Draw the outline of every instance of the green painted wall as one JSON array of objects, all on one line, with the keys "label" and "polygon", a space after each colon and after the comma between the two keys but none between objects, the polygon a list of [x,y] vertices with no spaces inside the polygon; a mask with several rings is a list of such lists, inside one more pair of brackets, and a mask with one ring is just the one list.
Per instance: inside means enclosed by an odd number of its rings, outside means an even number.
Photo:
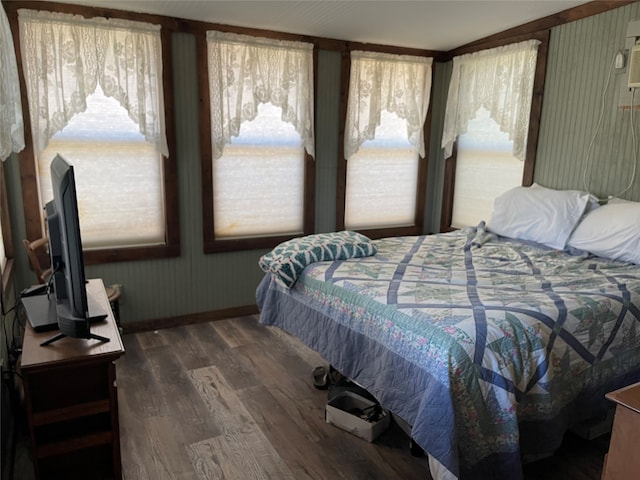
[{"label": "green painted wall", "polygon": [[[119,283],[125,286],[120,310],[123,322],[165,318],[254,304],[255,289],[263,275],[256,262],[265,251],[251,251],[203,255],[202,250],[202,208],[201,204],[195,40],[192,35],[180,33],[173,36],[174,80],[181,236],[181,256],[173,259],[118,263],[87,267],[88,277],[102,277],[107,284]],[[552,33],[535,180],[550,187],[581,188],[584,157],[598,117],[601,93],[612,56],[623,46],[627,22],[640,18],[639,4],[632,5],[553,29]],[[319,51],[316,127],[316,232],[334,230],[338,139],[338,118],[340,71],[340,53]],[[591,189],[600,195],[615,193],[628,179],[632,163],[631,144],[626,114],[612,104],[605,109],[601,134],[597,139],[594,158],[601,157],[589,177]],[[436,64],[434,68],[432,127],[429,150],[428,188],[425,213],[425,233],[437,232],[439,223],[442,187],[443,165],[440,141],[450,64]],[[13,155],[6,162],[8,189],[18,270],[15,286],[20,289],[36,280],[28,268],[21,241],[25,234],[17,156]],[[628,198],[640,199],[640,181],[636,181]]]},{"label": "green painted wall", "polygon": [[[640,4],[635,3],[593,17],[554,28],[551,36],[535,177],[535,181],[546,186],[587,190],[601,197],[616,194],[625,189],[632,175],[634,159],[630,126],[629,109],[618,108],[619,84],[626,81],[627,69],[611,70],[613,58],[618,51],[624,48],[627,26],[630,21],[640,20]],[[640,200],[640,171],[638,177],[624,197]],[[609,88],[603,96],[610,70],[611,75]],[[640,132],[640,117],[635,120],[636,132]],[[600,117],[601,123],[599,134],[595,135]],[[587,155],[592,140],[593,144],[591,155]]]}]

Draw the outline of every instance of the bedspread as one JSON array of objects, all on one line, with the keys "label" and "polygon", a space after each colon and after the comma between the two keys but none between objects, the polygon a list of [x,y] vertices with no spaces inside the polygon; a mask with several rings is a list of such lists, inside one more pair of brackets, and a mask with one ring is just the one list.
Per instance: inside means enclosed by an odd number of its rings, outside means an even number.
[{"label": "bedspread", "polygon": [[307,267],[292,290],[281,288],[267,274],[256,292],[262,323],[279,326],[301,338],[336,367],[372,392],[382,404],[410,423],[414,440],[458,478],[521,478],[521,453],[542,453],[558,447],[566,428],[606,407],[603,393],[640,379],[640,340],[637,335],[640,299],[640,270],[638,266],[544,248],[534,244],[498,239],[478,247],[474,242],[475,229],[429,236],[388,238],[376,241],[377,255],[353,260],[314,263]]}]

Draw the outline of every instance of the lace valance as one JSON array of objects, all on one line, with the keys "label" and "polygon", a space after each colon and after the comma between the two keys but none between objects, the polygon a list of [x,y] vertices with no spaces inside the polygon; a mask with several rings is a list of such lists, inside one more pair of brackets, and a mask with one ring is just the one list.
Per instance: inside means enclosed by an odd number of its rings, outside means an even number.
[{"label": "lace valance", "polygon": [[165,128],[164,97],[162,78],[162,58],[160,26],[127,20],[98,18],[86,19],[80,15],[22,9],[18,11],[22,54],[27,88],[34,143],[37,152],[41,152],[56,133],[62,130],[73,116],[86,110],[86,98],[100,85],[105,95],[118,101],[127,111],[129,116],[139,127],[140,133],[163,155],[168,156]]},{"label": "lace valance", "polygon": [[537,56],[538,39],[518,43],[453,58],[453,67],[446,107],[442,146],[445,150],[445,158],[451,157],[453,144],[458,135],[466,133],[469,120],[473,118],[480,107],[484,107],[503,132],[508,133],[509,139],[513,141],[513,155],[521,160],[525,158],[531,103]]},{"label": "lace valance", "polygon": [[6,159],[12,151],[19,152],[24,148],[24,136],[22,110],[17,67],[13,40],[8,20],[4,8],[0,2],[0,160]]},{"label": "lace valance", "polygon": [[425,157],[423,128],[429,104],[432,77],[431,72],[433,58],[360,51],[352,51],[351,56],[351,69],[345,133],[344,156],[348,159],[355,153],[365,141],[374,139],[376,128],[380,125],[382,109],[396,114],[407,122],[407,139],[421,156]]},{"label": "lace valance", "polygon": [[241,124],[256,117],[259,103],[270,103],[282,109],[282,121],[292,124],[300,136],[308,154],[314,157],[313,58],[313,45],[308,43],[278,40],[214,31],[207,31],[209,84],[211,112],[212,155],[214,159],[221,157],[225,146],[233,136],[238,136]]}]

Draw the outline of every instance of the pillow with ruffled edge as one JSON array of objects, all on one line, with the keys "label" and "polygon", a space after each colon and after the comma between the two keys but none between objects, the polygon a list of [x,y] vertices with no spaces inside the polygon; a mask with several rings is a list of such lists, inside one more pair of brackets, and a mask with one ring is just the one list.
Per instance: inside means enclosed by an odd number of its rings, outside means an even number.
[{"label": "pillow with ruffled edge", "polygon": [[624,200],[610,200],[608,204],[604,205],[585,216],[575,229],[568,241],[568,246],[591,253],[597,256],[613,260],[620,260],[640,264],[640,203]]},{"label": "pillow with ruffled edge", "polygon": [[535,184],[530,187],[514,187],[496,198],[492,215],[488,225],[488,230],[501,236],[517,239],[532,241],[560,250],[564,249],[570,235],[588,208],[598,208],[593,196],[585,192],[574,190],[555,190]]},{"label": "pillow with ruffled edge", "polygon": [[295,283],[299,275],[307,265],[317,262],[336,260],[343,260],[374,255],[377,251],[377,246],[367,237],[354,231],[343,231],[338,232],[315,234],[292,239],[279,244],[270,252],[261,257],[259,261],[260,268],[264,271],[272,274],[277,282],[287,288],[291,288]]}]

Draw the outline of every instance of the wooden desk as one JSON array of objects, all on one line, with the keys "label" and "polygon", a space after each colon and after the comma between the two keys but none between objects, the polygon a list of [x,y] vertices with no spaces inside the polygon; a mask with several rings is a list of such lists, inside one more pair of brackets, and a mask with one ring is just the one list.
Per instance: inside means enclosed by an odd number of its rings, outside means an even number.
[{"label": "wooden desk", "polygon": [[23,379],[26,409],[33,453],[35,478],[93,479],[121,478],[121,464],[115,360],[124,354],[124,348],[106,294],[102,279],[89,280],[87,289],[109,313],[107,319],[91,326],[91,332],[111,339],[105,343],[91,339],[63,338],[48,346],[39,345],[58,332],[34,332],[27,322],[24,335],[21,368]]},{"label": "wooden desk", "polygon": [[608,399],[617,403],[612,431],[609,451],[605,459],[602,480],[637,480],[640,476],[640,456],[637,449],[640,444],[640,383],[617,390],[604,396]]}]

